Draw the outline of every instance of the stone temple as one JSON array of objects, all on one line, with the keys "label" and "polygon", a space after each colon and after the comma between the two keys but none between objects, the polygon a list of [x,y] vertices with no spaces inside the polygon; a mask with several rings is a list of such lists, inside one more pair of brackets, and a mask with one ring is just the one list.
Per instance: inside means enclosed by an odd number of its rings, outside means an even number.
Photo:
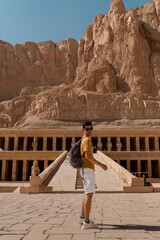
[{"label": "stone temple", "polygon": [[[57,191],[61,192],[76,192],[81,191],[81,181],[79,173],[70,167],[66,159],[67,153],[73,144],[82,137],[81,124],[86,120],[92,120],[94,127],[92,139],[93,146],[97,147],[98,151],[95,157],[105,161],[109,167],[108,176],[97,176],[96,183],[98,192],[147,192],[160,191],[159,185],[160,181],[160,0],[153,0],[143,6],[126,11],[123,0],[112,0],[109,12],[104,15],[100,14],[94,18],[93,24],[89,25],[84,33],[84,38],[78,42],[72,38],[56,43],[49,41],[36,43],[28,42],[21,44],[12,45],[1,40],[0,45],[0,148],[0,192],[9,191],[7,192],[19,191],[24,193]],[[108,184],[102,186],[100,177],[107,180],[115,179],[112,190]],[[38,162],[39,173],[34,175],[32,171],[33,161]]]}]

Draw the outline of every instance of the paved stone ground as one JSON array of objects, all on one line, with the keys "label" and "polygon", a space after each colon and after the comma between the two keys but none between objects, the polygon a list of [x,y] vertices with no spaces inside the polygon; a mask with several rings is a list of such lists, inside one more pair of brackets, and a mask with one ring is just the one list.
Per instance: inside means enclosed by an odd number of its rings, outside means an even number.
[{"label": "paved stone ground", "polygon": [[81,201],[83,196],[82,194],[46,194],[28,195],[5,193],[0,193],[0,240],[62,240],[77,240],[81,239],[85,240],[122,239],[127,240],[160,239],[160,193],[140,194],[95,194],[93,200],[91,217],[95,222],[99,224],[99,229],[81,230],[78,221],[80,210]]}]

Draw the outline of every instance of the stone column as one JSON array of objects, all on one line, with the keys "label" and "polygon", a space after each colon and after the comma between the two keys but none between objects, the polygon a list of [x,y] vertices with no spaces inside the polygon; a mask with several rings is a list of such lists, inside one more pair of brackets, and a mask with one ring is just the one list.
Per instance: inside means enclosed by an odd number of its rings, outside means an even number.
[{"label": "stone column", "polygon": [[4,150],[7,151],[8,151],[9,141],[9,137],[7,137],[9,136],[5,137],[5,146]]},{"label": "stone column", "polygon": [[33,150],[33,151],[37,151],[37,138],[36,136],[33,140],[32,144]]},{"label": "stone column", "polygon": [[27,160],[23,160],[23,175],[22,180],[25,181],[27,180]]},{"label": "stone column", "polygon": [[24,137],[23,150],[23,151],[27,151],[27,137]]},{"label": "stone column", "polygon": [[56,137],[53,137],[53,149],[52,147],[53,151],[56,151]]},{"label": "stone column", "polygon": [[47,151],[47,137],[43,137],[43,151]]},{"label": "stone column", "polygon": [[72,137],[72,140],[71,147],[74,145],[75,141],[75,137]]},{"label": "stone column", "polygon": [[18,147],[18,137],[14,137],[14,151],[17,151]]},{"label": "stone column", "polygon": [[141,171],[141,160],[139,159],[137,159],[137,163],[138,169],[137,168],[138,172],[138,175],[136,176],[141,177],[141,173],[140,175]]},{"label": "stone column", "polygon": [[12,168],[12,181],[16,181],[16,172],[17,168],[16,170],[17,161],[15,159],[11,160],[13,161]]},{"label": "stone column", "polygon": [[146,150],[147,151],[149,151],[149,138],[147,137],[145,137]]},{"label": "stone column", "polygon": [[65,151],[66,149],[66,137],[63,137],[62,142],[62,150]]},{"label": "stone column", "polygon": [[45,170],[48,166],[48,160],[44,160],[44,168]]},{"label": "stone column", "polygon": [[130,163],[130,159],[128,159],[127,162],[127,169],[130,173],[131,172]]},{"label": "stone column", "polygon": [[151,178],[152,177],[152,173],[151,160],[149,158],[148,163],[148,177]]},{"label": "stone column", "polygon": [[102,146],[103,146],[101,141],[101,137],[98,138],[98,142],[97,146],[100,151],[102,151]]},{"label": "stone column", "polygon": [[2,160],[2,171],[1,180],[3,181],[7,180],[5,179],[6,177],[6,160]]},{"label": "stone column", "polygon": [[112,146],[111,139],[112,138],[108,137],[107,148],[108,146],[108,151],[111,151],[112,150]]},{"label": "stone column", "polygon": [[136,151],[140,151],[140,146],[139,137],[136,137]]},{"label": "stone column", "polygon": [[127,151],[130,151],[130,137],[128,137],[126,138],[127,144]]},{"label": "stone column", "polygon": [[116,140],[118,141],[116,141],[117,151],[121,151],[122,143],[120,142],[120,138],[119,136]]},{"label": "stone column", "polygon": [[159,151],[159,144],[158,137],[155,137],[155,151]]}]

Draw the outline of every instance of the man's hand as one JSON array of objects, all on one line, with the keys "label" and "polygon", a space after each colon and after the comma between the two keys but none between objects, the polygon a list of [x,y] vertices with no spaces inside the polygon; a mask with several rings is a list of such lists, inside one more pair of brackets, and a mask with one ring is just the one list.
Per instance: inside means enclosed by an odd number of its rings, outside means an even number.
[{"label": "man's hand", "polygon": [[98,165],[99,166],[105,171],[109,168],[104,164],[101,163],[92,157],[89,151],[86,151],[85,154],[86,159],[93,163],[94,164]]},{"label": "man's hand", "polygon": [[106,165],[102,164],[101,167],[105,172],[108,168]]}]

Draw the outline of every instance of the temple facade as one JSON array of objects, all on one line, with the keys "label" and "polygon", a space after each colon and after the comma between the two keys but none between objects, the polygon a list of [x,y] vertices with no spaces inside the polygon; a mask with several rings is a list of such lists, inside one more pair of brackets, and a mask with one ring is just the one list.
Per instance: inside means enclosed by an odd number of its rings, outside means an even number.
[{"label": "temple facade", "polygon": [[[61,154],[65,150],[69,151],[72,145],[82,137],[83,133],[81,130],[64,129],[58,130],[30,130],[32,129],[24,130],[1,129],[0,134],[0,181],[28,181],[31,174],[31,169],[34,160],[37,160],[41,172]],[[153,182],[160,182],[160,131],[156,129],[154,130],[118,130],[111,129],[107,130],[93,130],[92,141],[93,146],[100,150],[129,171],[138,177],[143,177],[144,175]]]}]

